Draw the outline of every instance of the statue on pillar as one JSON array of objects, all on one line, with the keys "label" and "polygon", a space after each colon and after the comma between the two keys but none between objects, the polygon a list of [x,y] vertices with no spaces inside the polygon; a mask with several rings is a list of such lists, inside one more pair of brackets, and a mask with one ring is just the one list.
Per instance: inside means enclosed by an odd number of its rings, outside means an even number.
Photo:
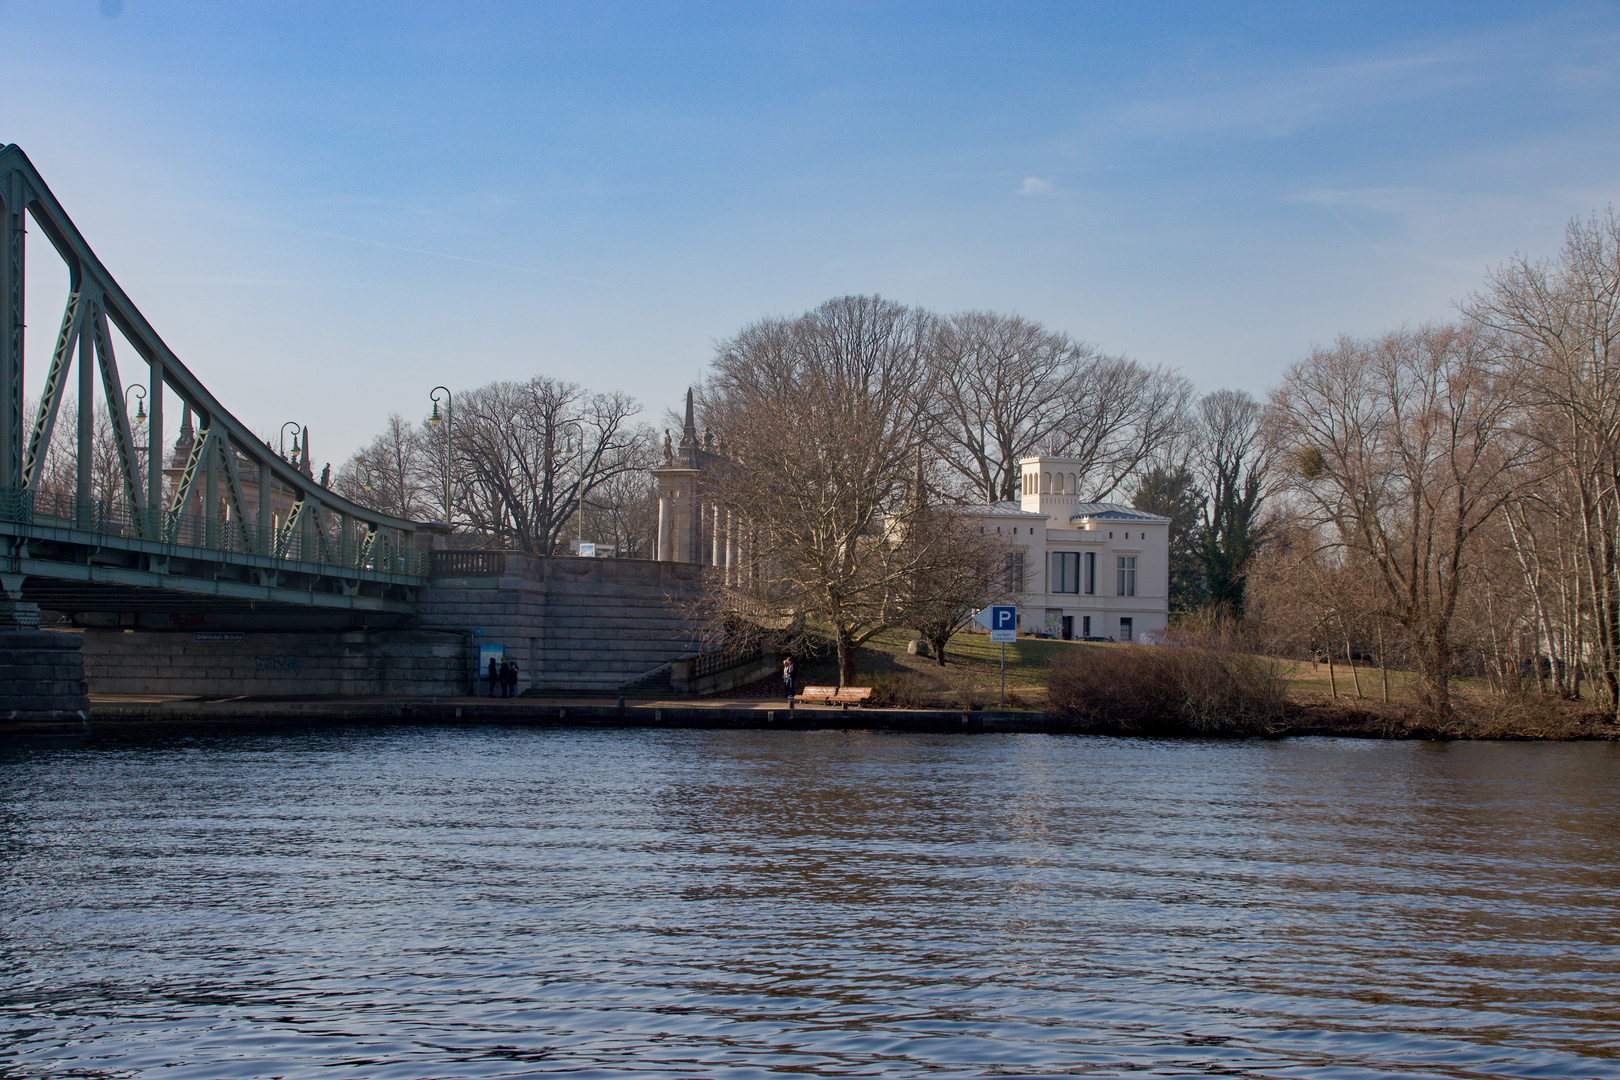
[{"label": "statue on pillar", "polygon": [[665,428],[663,444],[663,453],[665,464],[669,465],[673,464],[673,448],[670,430]]}]

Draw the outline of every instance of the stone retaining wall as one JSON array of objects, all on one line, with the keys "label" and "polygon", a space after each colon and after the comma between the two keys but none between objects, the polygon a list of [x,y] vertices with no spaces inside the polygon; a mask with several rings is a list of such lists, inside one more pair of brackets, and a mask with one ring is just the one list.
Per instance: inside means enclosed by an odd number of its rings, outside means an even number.
[{"label": "stone retaining wall", "polygon": [[440,578],[418,596],[418,625],[469,634],[481,630],[474,642],[500,643],[521,668],[520,687],[562,692],[612,691],[693,650],[695,639],[689,606],[701,581],[699,566],[642,560],[531,556],[507,552],[504,571],[497,577]]},{"label": "stone retaining wall", "polygon": [[25,629],[0,632],[0,719],[12,720],[49,719],[72,715],[82,718],[87,715],[86,680],[78,645],[78,635]]},{"label": "stone retaining wall", "polygon": [[215,697],[293,695],[382,695],[447,696],[465,694],[470,664],[464,639],[455,633],[392,630],[337,633],[211,633],[87,630],[83,635],[83,671],[91,689],[98,694],[165,694]]}]

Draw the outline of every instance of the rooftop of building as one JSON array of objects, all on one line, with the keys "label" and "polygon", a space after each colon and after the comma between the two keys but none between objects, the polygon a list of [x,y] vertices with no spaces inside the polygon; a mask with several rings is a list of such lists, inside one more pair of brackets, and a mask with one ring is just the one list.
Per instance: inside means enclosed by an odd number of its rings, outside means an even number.
[{"label": "rooftop of building", "polygon": [[1151,523],[1168,523],[1170,519],[1120,504],[1112,503],[1097,502],[1093,503],[1078,503],[1069,520],[1072,522],[1086,520],[1116,520],[1137,521]]},{"label": "rooftop of building", "polygon": [[[1132,508],[1122,504],[1102,502],[1082,502],[1076,504],[1068,521],[1075,522],[1090,520],[1125,521],[1160,524],[1168,523],[1169,519]],[[998,518],[1037,520],[1047,520],[1050,516],[1039,512],[1023,510],[1018,501],[1001,501],[980,507],[971,507],[971,512],[979,516]]]}]

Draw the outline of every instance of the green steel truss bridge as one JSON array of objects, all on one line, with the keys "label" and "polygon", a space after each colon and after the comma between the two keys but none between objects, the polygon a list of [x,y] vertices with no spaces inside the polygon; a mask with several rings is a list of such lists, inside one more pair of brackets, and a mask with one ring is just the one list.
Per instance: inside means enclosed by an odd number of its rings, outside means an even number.
[{"label": "green steel truss bridge", "polygon": [[[0,149],[0,488],[0,582],[6,607],[24,609],[31,604],[113,625],[136,625],[138,619],[219,614],[266,618],[324,613],[324,623],[340,625],[385,625],[411,614],[416,590],[425,584],[428,554],[418,542],[418,523],[375,513],[323,487],[262,441],[224,407],[171,351],[94,254],[25,154],[14,144]],[[70,284],[36,413],[27,416],[24,401],[25,275],[29,233],[44,237],[66,266]],[[77,382],[76,476],[49,489],[44,468],[61,407]],[[111,421],[117,477],[94,485],[94,416],[99,403]],[[137,445],[123,382],[132,367],[144,378],[147,446]],[[176,455],[165,464],[165,409],[179,409],[185,417]],[[115,326],[137,355],[116,358],[109,326]]]}]

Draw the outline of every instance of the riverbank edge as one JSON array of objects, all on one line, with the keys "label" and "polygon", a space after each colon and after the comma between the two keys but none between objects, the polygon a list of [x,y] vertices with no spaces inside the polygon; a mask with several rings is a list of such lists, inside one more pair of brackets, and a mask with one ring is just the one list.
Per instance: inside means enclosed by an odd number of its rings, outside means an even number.
[{"label": "riverbank edge", "polygon": [[1280,738],[1313,736],[1388,740],[1609,741],[1620,739],[1620,726],[1596,721],[1555,730],[1442,731],[1377,712],[1306,703],[1295,706],[1286,720],[1267,730],[1224,733],[1143,731],[1097,721],[1080,721],[1031,710],[938,710],[801,706],[793,709],[761,703],[715,703],[654,701],[445,698],[252,700],[183,700],[92,703],[87,715],[0,717],[0,736],[66,736],[178,727],[207,729],[299,725],[489,725],[691,729],[882,730],[935,733],[1013,733],[1185,738]]}]

